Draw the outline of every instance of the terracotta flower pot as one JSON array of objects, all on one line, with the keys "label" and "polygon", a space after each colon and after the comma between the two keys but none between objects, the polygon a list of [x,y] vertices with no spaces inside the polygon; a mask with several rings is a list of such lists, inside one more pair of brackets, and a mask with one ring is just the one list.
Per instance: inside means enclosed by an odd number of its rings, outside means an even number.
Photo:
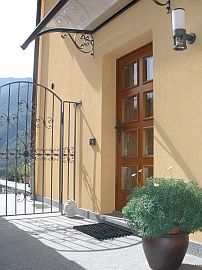
[{"label": "terracotta flower pot", "polygon": [[189,241],[189,235],[187,234],[179,233],[181,234],[162,235],[161,237],[153,239],[143,239],[142,241],[144,252],[148,262],[151,269],[156,270],[175,270],[179,268],[183,260],[187,250]]},{"label": "terracotta flower pot", "polygon": [[25,184],[29,184],[29,176],[23,176],[23,183]]},{"label": "terracotta flower pot", "polygon": [[179,227],[174,227],[170,232],[170,234],[177,234],[181,233],[181,228]]}]

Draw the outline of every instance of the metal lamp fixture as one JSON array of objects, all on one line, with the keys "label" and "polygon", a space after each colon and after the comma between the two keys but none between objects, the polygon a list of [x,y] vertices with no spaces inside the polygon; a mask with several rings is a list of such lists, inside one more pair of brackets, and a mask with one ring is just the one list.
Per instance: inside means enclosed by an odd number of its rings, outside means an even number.
[{"label": "metal lamp fixture", "polygon": [[173,30],[174,46],[174,50],[180,51],[183,50],[187,49],[187,42],[188,44],[192,44],[194,43],[196,39],[196,35],[193,33],[188,34],[186,33],[185,20],[185,10],[182,8],[176,8],[172,10],[172,26]]},{"label": "metal lamp fixture", "polygon": [[[187,49],[187,42],[188,44],[192,44],[194,43],[196,39],[196,35],[193,33],[188,34],[186,33],[185,20],[185,10],[182,8],[176,8],[172,10],[172,25],[173,32],[174,46],[174,50],[179,51],[181,51]],[[169,0],[163,3],[158,1],[159,0],[153,0],[153,2],[160,6],[167,6],[168,14],[170,14],[171,12],[171,1]]]}]

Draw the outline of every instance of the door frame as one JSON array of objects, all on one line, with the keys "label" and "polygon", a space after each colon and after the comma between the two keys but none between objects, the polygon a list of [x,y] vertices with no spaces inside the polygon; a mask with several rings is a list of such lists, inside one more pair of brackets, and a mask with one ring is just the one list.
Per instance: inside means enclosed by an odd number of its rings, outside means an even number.
[{"label": "door frame", "polygon": [[[142,107],[141,111],[138,105],[137,113],[139,118],[138,122],[140,122],[140,118],[146,125],[138,129],[138,136],[139,140],[141,140],[140,144],[142,145],[142,152],[141,156],[142,162],[141,166],[142,168],[147,166],[147,162],[143,153],[143,130],[149,127],[153,127],[153,117],[146,119],[143,115],[144,106],[144,102],[143,98],[145,92],[153,91],[153,79],[148,81],[145,79],[145,69],[143,64],[146,57],[153,55],[153,50],[152,43],[149,43],[123,56],[116,61],[116,124],[120,120],[122,125],[122,108],[120,112],[117,108],[121,108],[122,106],[123,99],[120,97],[121,93],[122,86],[120,86],[120,82],[121,82],[120,78],[122,70],[120,67],[120,61],[121,61],[127,65],[133,63],[137,60],[137,87],[141,88],[142,93],[139,97],[139,92],[136,93],[139,98],[139,103]],[[115,209],[119,212],[122,207],[123,201],[122,195],[119,194],[121,182],[120,184],[121,175],[120,168],[123,166],[121,160],[118,155],[122,156],[121,150],[122,146],[118,145],[118,136],[116,133],[116,160],[115,183]],[[126,91],[133,97],[135,86],[129,87]],[[152,169],[153,167],[153,154],[150,158],[150,162],[148,162],[148,167],[151,166],[150,164],[152,161]],[[138,170],[139,164],[134,164]],[[140,64],[138,57],[142,59]],[[143,180],[138,180],[143,184]],[[136,57],[131,58],[132,54]],[[120,139],[122,142],[122,135]],[[131,194],[129,191],[127,195]],[[142,179],[143,179],[143,172],[142,174]],[[145,122],[142,120],[146,120]]]}]

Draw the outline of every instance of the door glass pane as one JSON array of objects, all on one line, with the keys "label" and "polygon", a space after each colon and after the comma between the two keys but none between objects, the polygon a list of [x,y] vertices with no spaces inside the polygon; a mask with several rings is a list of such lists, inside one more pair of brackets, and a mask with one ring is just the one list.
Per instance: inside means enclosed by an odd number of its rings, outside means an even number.
[{"label": "door glass pane", "polygon": [[150,129],[145,129],[144,132],[144,155],[148,156],[149,155],[153,155],[153,128],[148,128]]},{"label": "door glass pane", "polygon": [[153,92],[146,92],[148,93],[144,93],[144,110],[145,110],[144,114],[145,118],[152,117],[153,115]]},{"label": "door glass pane", "polygon": [[151,166],[149,167],[143,167],[143,174],[144,180],[152,176],[153,176],[153,167]]},{"label": "door glass pane", "polygon": [[137,156],[137,129],[136,131],[128,132],[123,133],[123,150],[122,152],[123,156]]},{"label": "door glass pane", "polygon": [[131,191],[134,187],[138,185],[138,181],[137,168],[136,166],[128,166],[126,167],[122,167],[122,178],[121,189],[127,191]]},{"label": "door glass pane", "polygon": [[127,88],[132,87],[137,85],[137,63],[134,63],[124,67],[123,80],[123,88]]},{"label": "door glass pane", "polygon": [[145,78],[143,79],[146,81],[149,81],[153,79],[153,56],[150,56],[144,59]]},{"label": "door glass pane", "polygon": [[124,99],[124,122],[129,122],[137,120],[138,115],[137,112],[137,108],[138,100],[137,96],[133,96],[133,97],[126,99]]}]

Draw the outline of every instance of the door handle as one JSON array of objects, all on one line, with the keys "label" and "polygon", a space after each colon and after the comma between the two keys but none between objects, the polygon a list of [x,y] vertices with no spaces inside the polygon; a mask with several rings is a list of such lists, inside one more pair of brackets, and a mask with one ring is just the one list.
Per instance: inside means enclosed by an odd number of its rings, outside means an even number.
[{"label": "door handle", "polygon": [[123,125],[119,120],[116,124],[115,128],[117,132],[117,137],[119,143],[121,139],[121,130],[123,126]]},{"label": "door handle", "polygon": [[139,169],[137,172],[132,174],[131,177],[131,181],[134,177],[135,179],[138,187],[139,185],[140,187],[140,183],[142,182],[143,173],[143,169]]},{"label": "door handle", "polygon": [[131,177],[136,177],[140,172],[142,175],[143,170],[144,169],[139,169],[137,172],[132,174]]}]

